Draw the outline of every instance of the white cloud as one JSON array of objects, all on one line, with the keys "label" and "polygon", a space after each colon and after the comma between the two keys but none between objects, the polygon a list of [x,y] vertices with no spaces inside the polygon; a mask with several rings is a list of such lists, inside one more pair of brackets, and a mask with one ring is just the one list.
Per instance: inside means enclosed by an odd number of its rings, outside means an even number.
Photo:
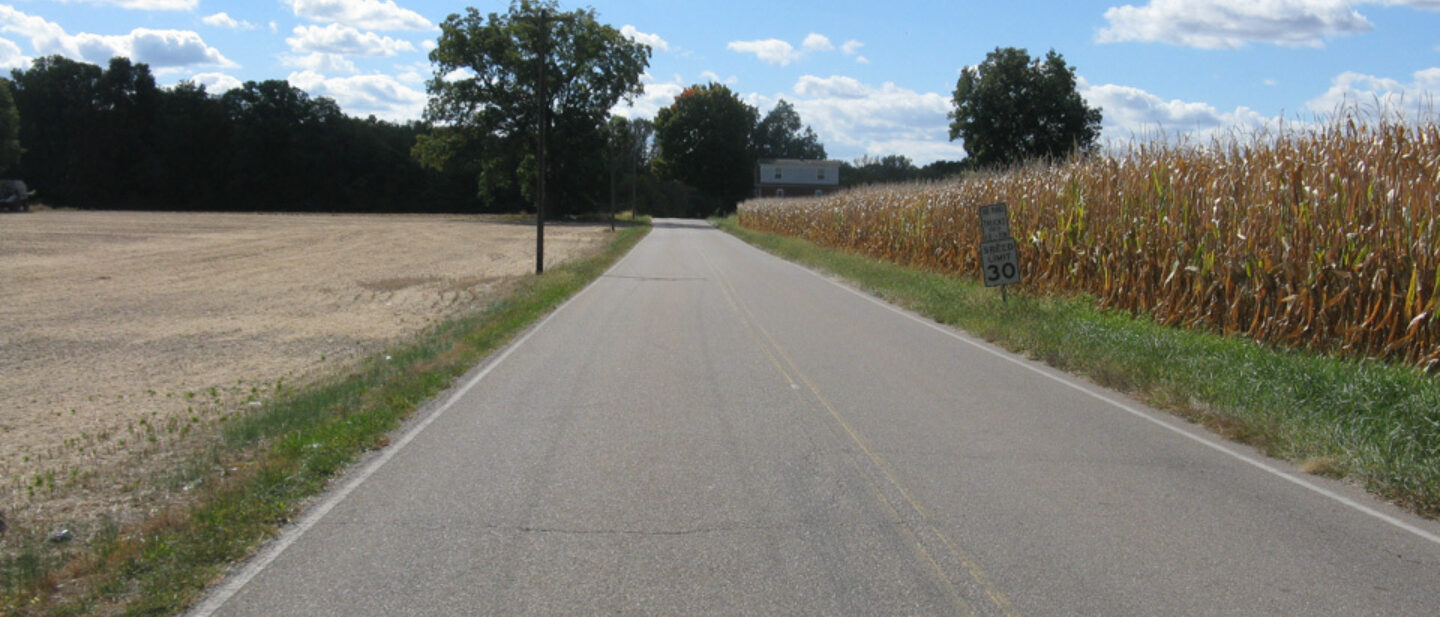
[{"label": "white cloud", "polygon": [[361,32],[351,27],[338,24],[330,24],[326,26],[298,26],[293,29],[294,36],[285,40],[294,51],[304,51],[363,56],[392,56],[402,52],[412,52],[416,50],[415,46],[408,41],[381,36],[372,32]]},{"label": "white cloud", "polygon": [[1102,108],[1103,119],[1102,138],[1109,142],[1124,143],[1133,139],[1168,138],[1178,134],[1204,139],[1237,130],[1246,131],[1275,125],[1276,119],[1266,117],[1244,106],[1224,113],[1208,103],[1185,101],[1177,99],[1166,100],[1139,88],[1114,84],[1092,85],[1083,79],[1077,80],[1080,93],[1090,106]]},{"label": "white cloud", "polygon": [[218,50],[205,44],[199,34],[192,31],[164,30],[153,30],[137,28],[128,35],[113,37],[101,37],[81,33],[80,37],[94,37],[101,39],[122,53],[112,55],[126,55],[135,61],[160,66],[209,65],[234,67],[238,65],[224,57]]},{"label": "white cloud", "polygon": [[312,71],[303,71],[291,74],[288,78],[289,83],[316,97],[327,97],[335,100],[345,113],[362,117],[373,115],[381,119],[398,122],[420,119],[427,101],[427,94],[405,85],[391,75],[371,74],[347,77],[327,78]]},{"label": "white cloud", "polygon": [[342,55],[320,52],[315,52],[302,56],[281,56],[281,63],[286,66],[300,68],[308,71],[323,74],[353,74],[358,72],[356,65]]},{"label": "white cloud", "polygon": [[65,3],[80,2],[84,3],[113,5],[125,9],[151,11],[174,10],[194,10],[198,5],[200,0],[60,0]]},{"label": "white cloud", "polygon": [[[1139,7],[1129,5],[1109,8],[1104,15],[1110,26],[1098,32],[1097,40],[1102,43],[1133,41],[1158,42],[1204,49],[1238,49],[1254,41],[1292,47],[1320,47],[1326,38],[1369,32],[1374,26],[1342,0],[1152,0],[1149,4]],[[1420,0],[1410,4],[1428,3]]]},{"label": "white cloud", "polygon": [[712,71],[707,70],[700,73],[700,78],[705,81],[720,83],[726,85],[733,85],[737,84],[739,80],[737,76],[732,75],[727,78],[723,78],[718,74]]},{"label": "white cloud", "polygon": [[869,95],[873,90],[858,80],[847,76],[834,76],[823,78],[811,75],[803,75],[793,88],[794,92],[802,96],[817,98],[845,98],[850,99],[863,98]]},{"label": "white cloud", "polygon": [[395,75],[396,79],[404,83],[421,85],[432,76],[432,67],[428,62],[422,61],[408,64],[398,64],[393,67],[398,71]]},{"label": "white cloud", "polygon": [[59,54],[68,58],[104,65],[114,56],[125,56],[136,62],[143,62],[155,68],[196,65],[210,65],[231,68],[238,66],[214,48],[206,44],[197,32],[189,31],[136,28],[126,35],[101,35],[89,33],[70,35],[59,25],[19,11],[10,6],[0,5],[0,31],[14,33],[29,38],[33,48],[41,55]]},{"label": "white cloud", "polygon": [[680,75],[674,75],[670,81],[664,82],[656,81],[655,77],[647,72],[642,75],[641,80],[644,87],[644,93],[636,98],[631,105],[623,101],[619,102],[610,110],[613,115],[629,118],[653,118],[661,108],[671,105],[676,97],[683,91],[686,86]]},{"label": "white cloud", "polygon": [[801,58],[803,54],[799,52],[789,43],[782,40],[769,39],[750,41],[732,41],[727,44],[727,48],[736,52],[753,54],[766,63],[785,66]]},{"label": "white cloud", "polygon": [[213,72],[195,74],[191,79],[194,83],[205,86],[207,94],[218,95],[233,89],[242,87],[242,82],[238,79],[232,76],[226,74]]},{"label": "white cloud", "polygon": [[661,52],[666,52],[670,50],[669,43],[659,35],[646,33],[640,31],[632,25],[627,24],[621,27],[620,31],[622,35],[635,41],[650,46],[654,51]]},{"label": "white cloud", "polygon": [[1440,98],[1440,67],[1433,67],[1412,73],[1412,82],[1403,83],[1398,80],[1353,72],[1345,72],[1332,79],[1331,87],[1323,94],[1307,102],[1307,108],[1318,114],[1331,114],[1339,112],[1344,108],[1370,114],[1400,113],[1405,114],[1421,111],[1434,112],[1436,103]]},{"label": "white cloud", "polygon": [[851,39],[844,43],[841,48],[842,52],[847,55],[856,55],[859,51],[860,48],[865,44],[857,40]]},{"label": "white cloud", "polygon": [[906,156],[916,166],[923,166],[936,161],[945,160],[957,161],[966,158],[967,154],[961,141],[954,141],[927,139],[923,140],[911,139],[894,139],[868,143],[864,148],[865,154],[873,156],[884,156],[898,154]]},{"label": "white cloud", "polygon": [[240,20],[236,20],[230,16],[225,11],[201,18],[202,23],[213,27],[236,30],[252,30],[256,27],[247,21]]},{"label": "white cloud", "polygon": [[921,165],[941,159],[957,159],[963,157],[963,148],[949,142],[947,114],[951,106],[949,97],[936,93],[918,92],[887,82],[877,87],[847,76],[822,77],[804,74],[795,85],[792,92],[799,98],[785,97],[795,106],[803,121],[814,129],[831,154],[846,150],[878,155],[903,154]]},{"label": "white cloud", "polygon": [[33,61],[30,57],[24,56],[22,50],[13,42],[6,39],[0,38],[0,68],[7,69],[29,69]]},{"label": "white cloud", "polygon": [[834,45],[831,42],[828,37],[817,33],[809,33],[802,43],[802,48],[808,51],[829,51],[834,49]]},{"label": "white cloud", "polygon": [[400,7],[392,0],[280,0],[291,6],[295,15],[312,21],[338,23],[366,30],[434,30],[436,25],[418,13]]}]

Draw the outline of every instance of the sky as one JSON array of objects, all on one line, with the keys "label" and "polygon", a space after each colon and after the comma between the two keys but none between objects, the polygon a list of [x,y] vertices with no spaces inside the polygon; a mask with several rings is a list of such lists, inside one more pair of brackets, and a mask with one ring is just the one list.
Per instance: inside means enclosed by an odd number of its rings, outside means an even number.
[{"label": "sky", "polygon": [[[792,104],[836,160],[900,154],[919,164],[964,158],[963,143],[947,138],[951,95],[962,68],[977,65],[996,47],[1021,47],[1038,57],[1054,49],[1075,69],[1083,98],[1103,111],[1103,139],[1115,143],[1161,138],[1198,140],[1321,121],[1347,103],[1369,113],[1386,107],[1432,118],[1438,113],[1430,104],[1440,92],[1440,0],[1169,0],[1099,1],[725,0],[721,1],[599,0],[586,4],[561,1],[561,9],[594,8],[600,21],[653,48],[643,95],[612,110],[620,116],[651,118],[687,85],[719,81],[765,114],[782,98]],[[402,122],[421,118],[432,68],[427,56],[439,35],[438,23],[471,5],[483,13],[505,13],[510,1],[346,0],[14,0],[0,3],[0,68],[28,68],[34,58],[56,54],[104,66],[116,54],[148,64],[161,87],[194,80],[216,94],[250,80],[283,79],[315,96],[332,97],[348,114]]]}]

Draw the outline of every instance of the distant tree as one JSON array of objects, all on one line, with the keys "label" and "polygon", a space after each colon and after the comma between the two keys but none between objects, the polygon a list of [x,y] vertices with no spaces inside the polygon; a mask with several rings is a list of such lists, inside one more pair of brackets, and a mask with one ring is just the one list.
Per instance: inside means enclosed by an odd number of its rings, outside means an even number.
[{"label": "distant tree", "polygon": [[1030,58],[1025,49],[996,48],[978,67],[967,67],[962,72],[953,94],[950,130],[951,141],[960,137],[969,156],[977,166],[1008,165],[1036,158],[1055,158],[1093,150],[1100,133],[1101,109],[1088,107],[1078,92],[1073,68],[1067,65],[1061,55],[1051,50],[1043,60]]},{"label": "distant tree", "polygon": [[720,210],[732,211],[738,202],[753,192],[755,156],[750,146],[750,136],[757,122],[758,112],[725,86],[713,82],[706,85],[694,85],[684,89],[670,106],[660,109],[654,121],[659,152],[654,166],[662,178],[680,181],[715,199]]},{"label": "distant tree", "polygon": [[[345,116],[333,100],[313,97],[283,81],[250,82],[217,98],[190,81],[168,88],[157,88],[147,65],[122,58],[111,59],[106,68],[52,56],[37,59],[28,70],[12,70],[14,106],[18,112],[18,136],[28,151],[12,173],[43,193],[46,203],[83,208],[144,208],[149,209],[383,211],[475,211],[474,177],[426,169],[409,154],[424,126],[417,123],[405,125]],[[0,85],[0,164],[4,164],[6,124],[4,85]]]},{"label": "distant tree", "polygon": [[95,176],[90,179],[103,201],[119,207],[144,207],[150,187],[163,180],[164,170],[154,155],[155,129],[159,91],[147,64],[134,63],[127,57],[113,57],[94,86],[95,118],[94,131],[86,138],[92,149]]},{"label": "distant tree", "polygon": [[919,171],[908,157],[901,155],[888,155],[880,157],[866,155],[850,163],[842,163],[840,175],[842,185],[847,186],[902,182],[917,179]]},{"label": "distant tree", "polygon": [[757,123],[752,138],[752,143],[757,159],[775,159],[779,158],[821,160],[826,158],[825,149],[809,126],[802,126],[801,118],[792,105],[781,98],[774,108]]},{"label": "distant tree", "polygon": [[12,83],[7,79],[0,78],[0,173],[5,173],[18,163],[24,151],[19,141],[20,121],[19,113],[12,94]]},{"label": "distant tree", "polygon": [[640,184],[643,176],[649,174],[648,163],[650,144],[654,131],[654,124],[648,119],[631,119],[617,116],[611,118],[607,127],[608,142],[607,153],[612,182],[612,199],[623,208],[628,208],[633,194],[638,198]]},{"label": "distant tree", "polygon": [[154,140],[154,156],[161,168],[159,178],[151,189],[152,207],[167,207],[179,209],[215,209],[227,207],[228,177],[232,135],[232,125],[219,99],[206,93],[205,86],[188,81],[184,81],[160,93]]},{"label": "distant tree", "polygon": [[70,203],[95,197],[99,192],[91,190],[91,181],[99,171],[98,143],[90,137],[97,133],[95,89],[103,73],[99,66],[70,60],[58,55],[35,58],[29,70],[13,69],[12,74],[15,101],[21,121],[20,140],[28,149],[20,165],[20,174],[32,188],[42,191],[48,203]]},{"label": "distant tree", "polygon": [[961,174],[970,169],[970,164],[965,161],[954,161],[940,160],[928,164],[919,169],[918,178],[925,180],[936,180],[948,178]]},{"label": "distant tree", "polygon": [[231,191],[241,205],[265,210],[264,203],[279,203],[290,209],[307,210],[327,210],[344,180],[335,171],[335,157],[342,152],[337,140],[344,118],[337,104],[329,98],[314,98],[283,80],[267,80],[262,82],[248,81],[239,88],[231,89],[220,97],[221,104],[234,128],[230,145],[232,155],[229,176]]},{"label": "distant tree", "polygon": [[421,136],[413,152],[417,159],[437,170],[456,163],[476,174],[481,193],[491,201],[506,194],[528,194],[534,184],[540,101],[538,87],[543,45],[546,104],[550,107],[547,190],[552,198],[546,214],[558,215],[579,200],[592,201],[603,191],[605,175],[606,121],[610,110],[619,100],[643,93],[640,78],[649,62],[650,48],[597,21],[594,9],[561,12],[553,0],[514,0],[507,13],[483,15],[469,7],[464,15],[452,14],[442,24],[437,47],[429,53],[435,75],[426,85],[431,97],[424,116],[434,126],[429,134]]}]

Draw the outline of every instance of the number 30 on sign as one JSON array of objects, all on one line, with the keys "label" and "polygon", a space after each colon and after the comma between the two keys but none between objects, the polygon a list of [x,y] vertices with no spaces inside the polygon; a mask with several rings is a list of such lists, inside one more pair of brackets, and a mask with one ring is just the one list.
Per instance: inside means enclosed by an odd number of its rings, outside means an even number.
[{"label": "number 30 on sign", "polygon": [[1017,242],[1010,238],[981,242],[980,248],[984,278],[984,282],[987,287],[1016,285],[1020,283],[1018,248]]}]

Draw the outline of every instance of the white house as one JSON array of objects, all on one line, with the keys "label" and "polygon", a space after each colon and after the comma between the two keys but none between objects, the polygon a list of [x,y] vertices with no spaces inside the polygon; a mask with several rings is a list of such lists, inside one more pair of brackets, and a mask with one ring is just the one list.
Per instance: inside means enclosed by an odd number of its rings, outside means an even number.
[{"label": "white house", "polygon": [[813,196],[828,194],[838,190],[841,161],[828,160],[760,159],[757,165],[755,197]]}]

